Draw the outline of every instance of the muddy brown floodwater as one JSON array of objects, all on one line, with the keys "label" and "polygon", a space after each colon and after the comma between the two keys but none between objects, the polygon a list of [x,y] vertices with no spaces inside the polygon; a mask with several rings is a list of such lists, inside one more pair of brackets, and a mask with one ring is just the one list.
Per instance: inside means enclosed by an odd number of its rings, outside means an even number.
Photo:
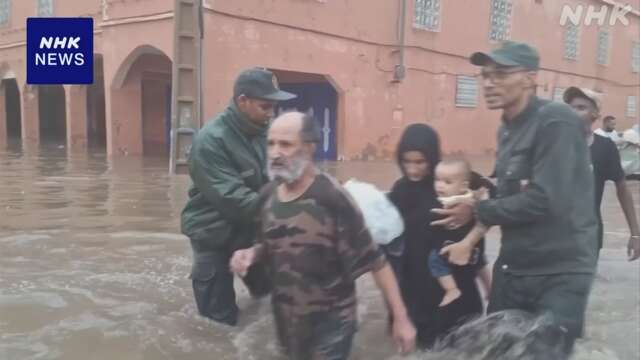
[{"label": "muddy brown floodwater", "polygon": [[[278,359],[268,301],[255,301],[238,285],[239,303],[243,313],[240,325],[234,328],[217,325],[197,315],[188,278],[191,256],[188,240],[179,233],[179,217],[190,181],[187,176],[170,176],[167,172],[168,160],[163,158],[121,158],[110,160],[99,150],[75,155],[55,146],[45,146],[29,152],[13,145],[0,150],[0,359],[128,360],[193,359],[233,360]],[[640,262],[628,263],[625,258],[626,224],[611,187],[607,187],[604,205],[606,239],[599,266],[599,274],[590,300],[586,340],[579,344],[575,359],[636,360],[640,358]],[[362,326],[355,343],[354,359],[390,359],[395,357],[384,331],[385,314],[378,291],[366,275],[359,282],[359,312]],[[395,164],[375,162],[363,163],[323,163],[324,168],[342,180],[354,177],[387,188],[398,174]],[[474,158],[475,166],[486,173],[492,164],[490,158]],[[488,255],[494,259],[499,241],[489,241]],[[640,196],[640,184],[636,182],[631,185],[638,206]]]}]

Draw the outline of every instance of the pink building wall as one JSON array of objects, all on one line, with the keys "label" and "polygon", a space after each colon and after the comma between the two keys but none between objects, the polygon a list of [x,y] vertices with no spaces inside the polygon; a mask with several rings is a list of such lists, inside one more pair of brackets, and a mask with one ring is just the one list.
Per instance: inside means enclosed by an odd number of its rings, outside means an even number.
[{"label": "pink building wall", "polygon": [[[418,121],[432,124],[440,132],[446,152],[491,153],[495,148],[495,131],[499,124],[499,113],[486,110],[479,88],[478,106],[471,108],[455,107],[456,75],[475,75],[479,70],[468,63],[467,57],[476,50],[488,50],[497,44],[489,40],[490,0],[441,1],[441,27],[436,33],[413,27],[414,1],[407,0],[405,31],[405,54],[406,78],[400,82],[393,82],[393,68],[399,61],[398,33],[400,1],[353,0],[346,1],[280,0],[205,1],[205,29],[203,83],[204,119],[210,119],[229,102],[234,78],[241,69],[254,66],[319,75],[331,82],[338,93],[338,147],[339,159],[390,158],[400,134],[407,124]],[[143,126],[143,113],[159,119],[162,113],[159,107],[143,106],[143,98],[159,99],[162,93],[142,94],[142,73],[154,67],[151,63],[138,63],[139,58],[154,55],[156,60],[173,58],[173,0],[55,1],[55,16],[91,15],[95,20],[95,52],[102,56],[104,65],[107,147],[108,154],[141,154],[144,140],[162,141],[162,126]],[[575,85],[595,88],[605,93],[603,113],[616,115],[621,130],[638,122],[638,114],[629,118],[625,113],[627,96],[635,95],[640,104],[640,80],[631,68],[632,43],[640,40],[639,13],[627,15],[632,24],[611,26],[610,62],[604,66],[596,64],[598,26],[581,26],[578,61],[564,59],[563,27],[559,24],[562,4],[603,5],[602,0],[519,0],[513,2],[511,38],[531,43],[539,49],[542,60],[539,78],[539,96],[551,99],[554,88]],[[0,27],[0,69],[10,69],[18,82],[23,98],[23,138],[37,140],[31,124],[38,116],[31,108],[30,101],[37,93],[25,91],[24,40],[24,18],[36,14],[33,2],[12,1],[12,17],[9,26]],[[68,123],[67,133],[74,137],[74,143],[85,144],[79,137],[85,132],[77,103],[69,102],[67,114],[76,114]],[[74,89],[66,86],[67,96]],[[159,72],[167,73],[165,65]]]}]

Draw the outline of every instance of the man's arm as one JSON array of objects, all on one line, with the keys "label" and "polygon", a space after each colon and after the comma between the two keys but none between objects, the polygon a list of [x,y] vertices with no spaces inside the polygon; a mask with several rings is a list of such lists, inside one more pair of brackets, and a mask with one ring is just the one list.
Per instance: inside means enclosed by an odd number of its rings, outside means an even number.
[{"label": "man's arm", "polygon": [[193,148],[189,161],[189,169],[192,180],[197,188],[206,198],[209,202],[218,206],[222,215],[233,221],[253,221],[258,205],[258,194],[253,190],[245,185],[239,173],[232,165],[228,155],[220,144],[218,139],[210,137],[201,139],[202,143]]},{"label": "man's arm", "polygon": [[378,287],[382,292],[391,312],[393,321],[393,336],[397,349],[401,353],[406,353],[412,351],[415,345],[416,330],[409,319],[407,311],[401,296],[397,281],[389,264],[387,262],[382,268],[372,271],[372,274]]},{"label": "man's arm", "polygon": [[[638,241],[640,237],[640,228],[639,228],[632,195],[627,186],[624,178],[621,180],[616,182],[616,191],[618,200],[623,211],[630,231],[630,236],[628,248],[631,250],[638,247],[633,243]],[[640,253],[636,250],[633,254],[629,254],[629,260],[631,261],[640,258]]]},{"label": "man's arm", "polygon": [[627,186],[625,179],[625,174],[621,164],[621,160],[619,151],[613,143],[609,142],[606,147],[607,151],[605,173],[606,179],[615,182],[617,197],[626,219],[630,232],[630,237],[628,241],[627,249],[629,261],[637,260],[640,256],[640,230],[638,224],[632,195]]},{"label": "man's arm", "polygon": [[234,251],[229,264],[231,271],[243,277],[246,275],[250,267],[254,264],[261,261],[264,255],[264,244],[256,244],[249,248]]},{"label": "man's arm", "polygon": [[466,235],[464,239],[456,243],[446,246],[441,249],[440,254],[444,256],[448,256],[448,261],[453,264],[463,266],[468,264],[472,254],[472,252],[475,247],[486,234],[490,228],[479,222],[477,222],[470,232]]},{"label": "man's arm", "polygon": [[576,136],[582,136],[572,124],[562,121],[551,121],[543,126],[537,136],[537,141],[533,156],[533,167],[530,181],[526,188],[519,193],[501,198],[481,201],[477,206],[477,216],[484,225],[514,225],[535,222],[550,216],[563,214],[570,210],[573,181],[573,170],[571,164],[574,164],[577,156]]}]

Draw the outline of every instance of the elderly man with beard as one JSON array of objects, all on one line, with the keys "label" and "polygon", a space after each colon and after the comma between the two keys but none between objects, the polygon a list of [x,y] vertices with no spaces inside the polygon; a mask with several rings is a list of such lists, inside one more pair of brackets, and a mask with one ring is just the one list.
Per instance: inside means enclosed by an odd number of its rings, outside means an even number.
[{"label": "elderly man with beard", "polygon": [[235,251],[230,264],[233,271],[243,276],[253,263],[264,262],[268,267],[273,283],[272,302],[278,337],[285,355],[294,360],[317,359],[348,359],[356,329],[356,301],[355,280],[364,273],[371,272],[393,314],[392,335],[400,352],[409,352],[414,346],[415,330],[408,317],[395,277],[383,254],[374,243],[364,224],[363,216],[350,197],[335,179],[320,171],[312,161],[321,134],[313,118],[298,112],[282,114],[275,120],[268,132],[268,175],[279,184],[267,192],[261,218],[261,233],[256,245],[251,248]]}]

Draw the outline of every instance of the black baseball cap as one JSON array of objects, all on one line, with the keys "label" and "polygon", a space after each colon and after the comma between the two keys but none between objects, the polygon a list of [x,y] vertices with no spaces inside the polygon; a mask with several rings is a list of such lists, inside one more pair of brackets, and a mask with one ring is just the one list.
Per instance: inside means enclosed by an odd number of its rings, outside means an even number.
[{"label": "black baseball cap", "polygon": [[243,94],[247,97],[271,101],[284,101],[296,98],[296,95],[291,93],[280,90],[278,84],[276,76],[269,70],[262,68],[251,68],[240,73],[235,82],[234,87],[234,98],[235,98]]},{"label": "black baseball cap", "polygon": [[504,41],[501,46],[488,53],[482,52],[477,52],[471,55],[470,60],[472,64],[479,66],[484,66],[491,62],[493,62],[501,66],[521,66],[529,70],[538,70],[540,60],[538,52],[535,48],[525,43],[510,41]]}]

